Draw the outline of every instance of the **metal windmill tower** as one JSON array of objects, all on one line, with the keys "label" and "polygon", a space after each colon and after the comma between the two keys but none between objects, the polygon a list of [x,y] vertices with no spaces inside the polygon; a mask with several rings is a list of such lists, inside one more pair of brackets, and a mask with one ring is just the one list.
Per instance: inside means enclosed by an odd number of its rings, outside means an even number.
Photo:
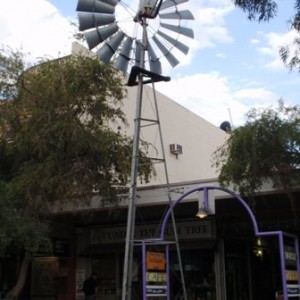
[{"label": "metal windmill tower", "polygon": [[[135,9],[130,8],[136,0],[79,0],[77,7],[79,22],[79,29],[83,32],[90,50],[95,48],[98,58],[105,63],[112,62],[116,68],[126,74],[129,69],[128,86],[138,86],[132,155],[130,191],[129,195],[126,239],[122,293],[122,300],[131,299],[132,266],[134,241],[137,176],[139,161],[140,132],[143,120],[142,111],[143,85],[151,83],[153,88],[153,95],[156,112],[156,119],[150,121],[159,128],[162,157],[160,161],[164,163],[165,177],[167,187],[169,182],[166,163],[154,85],[155,82],[164,81],[170,81],[169,77],[162,76],[161,59],[165,59],[173,68],[180,62],[173,54],[175,50],[187,54],[189,49],[185,44],[179,41],[179,36],[194,38],[192,29],[182,26],[182,22],[193,19],[191,12],[187,10],[178,10],[177,6],[189,0],[140,0]],[[184,299],[187,299],[185,287],[174,215],[172,215],[173,229],[174,229],[183,290]],[[128,13],[130,18],[117,19],[115,14],[120,8]],[[129,34],[127,26],[122,26],[124,20],[131,23],[135,28]],[[168,188],[168,197],[171,204],[170,192]],[[154,21],[156,26],[149,24]]]}]

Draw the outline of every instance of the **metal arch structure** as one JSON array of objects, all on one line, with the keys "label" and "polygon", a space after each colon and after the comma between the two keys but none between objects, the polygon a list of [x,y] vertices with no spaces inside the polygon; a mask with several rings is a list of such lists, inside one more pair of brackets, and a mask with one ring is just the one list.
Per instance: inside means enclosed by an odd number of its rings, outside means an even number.
[{"label": "metal arch structure", "polygon": [[[241,204],[247,212],[253,225],[254,233],[255,237],[269,237],[273,236],[278,238],[278,243],[280,255],[281,283],[282,281],[282,300],[289,300],[289,291],[295,289],[298,294],[291,296],[299,298],[300,294],[300,268],[299,245],[298,237],[296,235],[282,231],[260,231],[254,214],[246,202],[236,193],[226,188],[217,186],[201,186],[190,190],[181,195],[176,201],[174,201],[167,211],[165,215],[162,223],[159,237],[155,239],[146,239],[142,241],[142,254],[144,258],[146,255],[146,249],[147,245],[162,245],[166,247],[166,252],[167,262],[168,264],[168,245],[172,242],[165,239],[166,227],[169,219],[177,205],[189,195],[196,192],[203,192],[203,208],[210,212],[208,191],[212,190],[220,190],[230,195]],[[288,239],[292,241],[293,254],[295,255],[296,259],[295,265],[297,274],[298,274],[297,283],[294,287],[290,288],[287,283],[286,266],[287,268],[286,259],[287,261],[285,250],[285,239]],[[146,268],[144,259],[143,268],[143,278],[145,278]],[[170,300],[170,295],[168,293],[167,300]],[[144,289],[144,295],[146,295],[146,286]],[[166,267],[167,271],[169,270],[169,266]],[[146,297],[142,298],[146,300]]]}]

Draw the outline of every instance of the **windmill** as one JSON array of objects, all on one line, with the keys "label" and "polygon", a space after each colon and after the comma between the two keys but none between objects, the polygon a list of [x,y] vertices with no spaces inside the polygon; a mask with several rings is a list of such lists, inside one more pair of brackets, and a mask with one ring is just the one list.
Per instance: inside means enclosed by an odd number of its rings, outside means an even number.
[{"label": "windmill", "polygon": [[[188,53],[189,47],[178,39],[181,36],[193,39],[193,30],[181,25],[188,20],[193,20],[193,14],[188,10],[179,10],[177,6],[189,1],[187,0],[141,0],[133,5],[137,0],[78,0],[77,8],[79,23],[79,30],[83,31],[85,38],[90,50],[96,49],[96,54],[103,63],[113,63],[117,69],[126,74],[130,69],[127,86],[138,86],[132,157],[130,190],[129,195],[126,240],[122,293],[122,300],[131,299],[132,264],[133,256],[135,217],[137,169],[139,162],[138,154],[140,138],[143,89],[144,84],[152,83],[157,117],[154,123],[159,126],[162,152],[163,157],[161,161],[165,163],[166,183],[169,185],[162,138],[155,92],[154,82],[169,81],[170,77],[162,76],[162,69],[161,60],[165,59],[174,68],[180,61],[175,57],[174,52]],[[184,299],[187,299],[178,242],[177,243],[177,250],[180,268]],[[172,214],[172,220],[176,241],[178,241],[174,217]],[[132,27],[131,32],[123,21],[129,22]],[[170,194],[168,190],[168,197],[171,204]],[[121,13],[122,11],[127,13],[128,17]],[[118,20],[117,15],[121,16]]]}]

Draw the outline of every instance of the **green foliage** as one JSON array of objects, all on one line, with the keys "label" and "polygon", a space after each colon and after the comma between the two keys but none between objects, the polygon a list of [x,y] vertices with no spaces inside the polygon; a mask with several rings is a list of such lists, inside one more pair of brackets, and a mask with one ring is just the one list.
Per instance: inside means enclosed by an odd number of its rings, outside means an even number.
[{"label": "green foliage", "polygon": [[[300,58],[298,52],[299,54],[300,46],[300,38],[295,38],[297,39],[294,39],[292,46],[282,46],[280,49],[280,55],[282,60],[287,67],[291,70],[299,69],[298,70],[300,73]],[[296,53],[295,51],[293,55],[293,52],[291,48],[296,49]]]},{"label": "green foliage", "polygon": [[[244,11],[248,13],[248,18],[251,20],[258,20],[259,22],[264,21],[268,21],[273,18],[277,16],[277,12],[279,0],[232,0],[235,5],[240,8]],[[295,69],[300,71],[300,60],[299,56],[300,46],[300,40],[298,36],[291,45],[282,45],[280,51],[280,55],[282,60],[288,68],[292,70]],[[290,18],[289,22],[291,30],[296,30],[299,34],[300,30],[300,0],[294,0],[294,5],[293,7],[295,12],[293,16]],[[282,5],[291,5],[285,3]]]},{"label": "green foliage", "polygon": [[248,13],[248,17],[250,20],[254,20],[257,18],[259,22],[260,21],[267,21],[272,18],[276,16],[277,12],[277,5],[276,1],[270,0],[233,0],[234,4],[239,7],[244,11]]},{"label": "green foliage", "polygon": [[219,168],[220,172],[219,180],[221,185],[228,185],[233,184],[235,189],[237,189],[243,194],[250,195],[259,189],[265,182],[272,182],[274,187],[283,189],[287,192],[296,185],[300,184],[300,110],[299,106],[287,107],[281,100],[277,109],[267,108],[262,110],[252,109],[247,115],[247,120],[244,126],[235,129],[229,137],[225,145],[219,148],[214,155],[214,164]]},{"label": "green foliage", "polygon": [[[38,244],[45,244],[48,228],[47,217],[50,207],[60,207],[69,202],[81,205],[89,202],[92,196],[97,195],[105,202],[118,203],[119,194],[127,190],[131,167],[132,140],[111,129],[126,125],[126,119],[122,111],[122,99],[127,95],[123,85],[123,79],[113,67],[100,63],[98,59],[80,56],[72,56],[52,61],[44,60],[37,66],[25,70],[22,53],[18,52],[2,51],[0,55],[0,182],[1,191],[0,205],[3,209],[0,213],[0,242],[0,252],[13,243],[22,245],[27,251],[33,252],[38,249]],[[147,163],[139,167],[139,176],[141,181],[148,181],[153,168],[146,154],[148,144],[144,143],[144,148],[140,150],[140,157]]]},{"label": "green foliage", "polygon": [[21,198],[16,195],[15,191],[9,189],[13,186],[0,181],[0,191],[1,195],[0,204],[0,256],[13,255],[24,251],[24,249],[31,253],[37,253],[40,249],[41,245],[49,251],[51,251],[51,243],[48,237],[48,228],[47,223],[44,223],[35,216],[25,213],[24,203]]},{"label": "green foliage", "polygon": [[17,91],[16,86],[19,78],[21,74],[24,70],[25,66],[23,53],[19,51],[12,51],[9,47],[4,49],[0,49],[0,99],[12,99],[16,97]]}]

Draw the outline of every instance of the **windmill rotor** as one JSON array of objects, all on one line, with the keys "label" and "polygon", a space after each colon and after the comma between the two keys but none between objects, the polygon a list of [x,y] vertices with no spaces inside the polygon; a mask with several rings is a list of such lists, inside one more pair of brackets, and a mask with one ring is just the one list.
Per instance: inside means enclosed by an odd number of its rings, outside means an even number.
[{"label": "windmill rotor", "polygon": [[188,0],[140,0],[136,8],[131,7],[132,0],[78,0],[77,11],[79,23],[79,30],[83,32],[85,39],[90,50],[95,50],[100,60],[106,63],[112,62],[118,70],[127,73],[130,66],[140,66],[141,62],[140,54],[142,43],[142,28],[141,24],[146,18],[147,22],[147,44],[145,47],[146,55],[143,63],[153,72],[160,74],[162,73],[161,61],[164,59],[173,67],[180,63],[176,56],[176,51],[187,55],[189,48],[184,42],[184,38],[194,38],[193,30],[182,25],[186,21],[194,19],[192,13],[187,10],[181,10],[177,7],[182,4],[188,2]]}]

